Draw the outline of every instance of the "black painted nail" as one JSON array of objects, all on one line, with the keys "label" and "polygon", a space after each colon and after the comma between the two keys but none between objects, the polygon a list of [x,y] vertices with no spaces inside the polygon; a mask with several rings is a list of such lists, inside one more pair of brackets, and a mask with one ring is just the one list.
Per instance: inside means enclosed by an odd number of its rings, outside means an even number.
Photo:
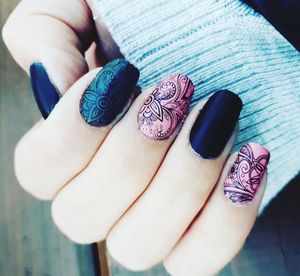
[{"label": "black painted nail", "polygon": [[84,93],[80,102],[80,112],[84,120],[90,125],[98,127],[108,125],[116,119],[118,115],[122,114],[128,105],[133,95],[135,87],[139,77],[139,71],[125,59],[117,59],[110,62],[100,71]]},{"label": "black painted nail", "polygon": [[201,111],[192,128],[190,135],[190,143],[195,152],[205,159],[210,159],[217,158],[223,151],[229,139],[232,134],[239,117],[243,105],[241,99],[235,94],[226,90],[216,92],[212,97],[211,96]]},{"label": "black painted nail", "polygon": [[60,96],[58,91],[51,80],[45,68],[42,63],[37,62],[30,65],[30,71],[31,83],[34,96],[39,109],[44,119],[46,119],[53,109],[59,100]]}]

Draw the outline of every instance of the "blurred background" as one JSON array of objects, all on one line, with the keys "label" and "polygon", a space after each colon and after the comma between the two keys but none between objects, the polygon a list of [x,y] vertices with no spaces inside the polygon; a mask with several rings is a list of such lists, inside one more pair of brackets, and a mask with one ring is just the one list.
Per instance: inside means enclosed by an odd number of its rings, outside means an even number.
[{"label": "blurred background", "polygon": [[[24,133],[39,119],[40,115],[33,98],[28,76],[15,64],[0,38],[0,242],[1,246],[0,255],[0,276],[75,276],[79,275],[86,276],[100,275],[99,258],[96,245],[84,246],[75,245],[58,232],[51,220],[50,213],[50,204],[36,200],[22,190],[19,186],[14,175],[13,164],[13,156],[15,145]],[[258,219],[242,251],[237,255],[235,259],[222,270],[218,275],[273,276],[300,275],[300,177],[297,177],[275,199]],[[167,275],[162,266],[158,266],[149,271],[141,273],[132,273],[127,271],[108,257],[109,268],[113,276],[160,276]],[[19,1],[15,0],[0,0],[0,27],[2,27],[8,15]],[[106,276],[105,270],[102,266],[102,275]]]}]

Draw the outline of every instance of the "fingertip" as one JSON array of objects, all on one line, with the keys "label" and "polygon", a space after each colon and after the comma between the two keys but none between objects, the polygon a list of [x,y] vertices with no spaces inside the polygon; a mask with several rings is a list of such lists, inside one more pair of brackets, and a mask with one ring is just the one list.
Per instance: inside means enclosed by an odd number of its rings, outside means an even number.
[{"label": "fingertip", "polygon": [[[71,200],[66,193],[62,196],[60,191],[53,201],[51,207],[51,215],[54,223],[59,230],[69,239],[73,242],[80,244],[89,244],[101,241],[105,239],[107,234],[104,230],[100,230],[95,232],[92,227],[93,223],[87,224],[84,219],[90,215],[87,213],[82,213],[79,209],[77,213],[71,208],[77,205],[69,203],[73,201]],[[95,224],[99,224],[99,222],[95,221]],[[97,218],[100,220],[102,218]]]},{"label": "fingertip", "polygon": [[18,143],[15,148],[14,153],[14,167],[15,175],[21,187],[27,192],[36,198],[41,200],[48,201],[53,199],[55,194],[51,186],[43,185],[43,179],[37,177],[36,171],[38,167],[35,159],[30,159],[29,156],[34,155],[35,150],[39,150],[40,146],[37,140],[33,139],[42,123],[42,120],[22,138]]},{"label": "fingertip", "polygon": [[133,272],[139,272],[144,271],[150,268],[156,264],[157,263],[149,263],[149,259],[146,257],[149,257],[145,255],[145,259],[141,254],[137,255],[136,255],[131,251],[127,248],[122,245],[122,239],[121,237],[117,237],[114,235],[109,234],[106,240],[107,249],[109,253],[110,256],[117,262],[127,269]]}]

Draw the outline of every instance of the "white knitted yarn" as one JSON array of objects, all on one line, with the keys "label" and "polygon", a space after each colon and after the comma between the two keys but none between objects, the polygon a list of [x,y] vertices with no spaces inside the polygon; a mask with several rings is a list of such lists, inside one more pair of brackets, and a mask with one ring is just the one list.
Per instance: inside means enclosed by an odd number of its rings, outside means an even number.
[{"label": "white knitted yarn", "polygon": [[240,120],[240,131],[234,149],[238,150],[245,142],[254,141],[260,143],[271,151],[271,160],[269,166],[269,180],[263,201],[262,208],[298,173],[300,161],[299,131],[300,121],[300,54],[262,17],[245,4],[237,0],[185,0],[181,1],[169,0],[94,0],[104,22],[110,31],[125,57],[141,70],[141,77],[140,84],[142,88],[155,84],[165,76],[172,72],[179,71],[189,76],[195,84],[195,92],[192,105],[201,99],[206,98],[214,92],[221,89],[228,89],[236,93],[242,98],[244,105]]}]

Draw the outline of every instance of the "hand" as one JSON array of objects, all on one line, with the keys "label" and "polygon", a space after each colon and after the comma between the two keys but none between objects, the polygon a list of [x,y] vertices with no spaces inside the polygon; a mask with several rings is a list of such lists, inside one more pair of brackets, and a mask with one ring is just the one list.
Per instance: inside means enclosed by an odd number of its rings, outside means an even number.
[{"label": "hand", "polygon": [[[158,125],[156,107],[163,112],[163,122],[169,118],[167,113],[173,114],[175,106],[170,100],[166,102],[160,97],[172,92],[171,87],[175,87],[176,94],[191,95],[186,88],[176,86],[179,75],[174,75],[163,81],[158,88],[145,91],[135,100],[121,121],[112,128],[113,124],[97,128],[88,124],[79,108],[86,94],[101,75],[97,70],[87,74],[74,85],[59,102],[47,120],[42,122],[30,131],[20,142],[16,151],[16,173],[22,186],[37,197],[50,199],[54,198],[52,209],[53,218],[59,229],[75,242],[88,243],[107,238],[107,245],[111,255],[128,268],[135,270],[146,269],[164,259],[167,269],[174,275],[204,275],[214,273],[227,263],[240,249],[254,222],[266,182],[264,175],[269,156],[268,152],[261,146],[253,143],[246,144],[240,153],[235,153],[226,161],[236,133],[234,129],[241,106],[240,99],[230,92],[222,91],[214,95],[202,109],[203,103],[196,106],[186,120],[174,143],[180,122],[171,132],[156,131],[165,124]],[[96,76],[87,90],[88,83]],[[186,84],[188,79],[180,75]],[[106,71],[109,63],[102,71]],[[170,136],[160,136],[165,133]]]},{"label": "hand", "polygon": [[[54,199],[52,209],[54,220],[58,226],[68,237],[77,242],[87,243],[107,238],[108,249],[116,259],[129,268],[136,270],[145,269],[164,259],[167,270],[174,275],[204,275],[214,273],[227,263],[241,247],[253,224],[265,185],[264,174],[268,159],[268,152],[259,145],[251,143],[242,148],[242,153],[234,154],[226,161],[235,136],[235,127],[240,109],[238,98],[229,92],[220,92],[203,107],[204,102],[196,106],[186,120],[180,133],[176,138],[177,132],[185,117],[191,91],[182,87],[173,81],[177,95],[181,90],[186,99],[181,104],[181,111],[178,117],[172,117],[178,124],[168,126],[169,111],[178,115],[177,108],[172,102],[162,100],[165,90],[160,91],[170,79],[165,80],[157,89],[152,88],[141,94],[133,103],[130,109],[117,125],[118,114],[107,124],[96,127],[102,117],[96,116],[96,121],[85,115],[84,101],[91,89],[97,97],[103,96],[95,83],[103,85],[103,81],[98,82],[109,68],[105,67],[101,74],[98,69],[87,74],[72,86],[56,106],[46,121],[42,121],[31,130],[20,142],[16,150],[16,173],[22,186],[37,197],[44,199]],[[163,111],[163,123],[159,124],[158,118],[160,113],[155,111]],[[129,100],[134,85],[126,89]],[[143,104],[153,90],[154,95]],[[131,74],[124,79],[133,78]],[[127,87],[123,82],[122,90]],[[226,104],[218,105],[219,101]],[[102,90],[103,94],[109,90]],[[190,82],[183,76],[185,81]]]},{"label": "hand", "polygon": [[[18,64],[29,74],[31,65],[37,62],[43,64],[60,94],[64,94],[77,80],[91,69],[104,63],[110,58],[122,57],[108,32],[104,26],[98,29],[100,37],[97,34],[92,15],[88,5],[85,0],[47,0],[43,1],[33,0],[22,0],[11,14],[4,26],[2,31],[3,39]],[[93,41],[97,44],[96,50]]]}]

